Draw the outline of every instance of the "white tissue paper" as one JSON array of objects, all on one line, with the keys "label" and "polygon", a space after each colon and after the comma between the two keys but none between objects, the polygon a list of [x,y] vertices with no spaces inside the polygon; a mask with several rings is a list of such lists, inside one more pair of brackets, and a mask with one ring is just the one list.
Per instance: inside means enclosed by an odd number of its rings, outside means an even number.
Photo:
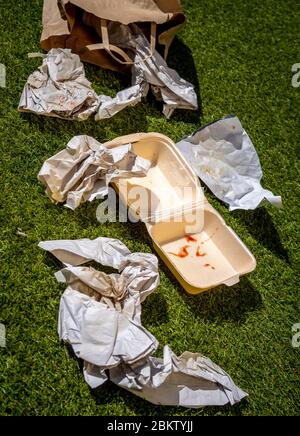
[{"label": "white tissue paper", "polygon": [[[178,357],[165,345],[163,360],[152,356],[158,346],[156,338],[141,325],[141,303],[159,286],[158,260],[153,254],[132,253],[118,240],[106,238],[98,238],[94,240],[85,239],[72,241],[68,240],[40,242],[39,247],[50,252],[64,264],[64,268],[56,274],[57,280],[67,285],[60,304],[58,330],[60,339],[71,345],[77,357],[84,360],[84,378],[91,388],[98,388],[108,379],[138,396],[155,404],[182,406],[190,408],[214,405],[235,404],[247,395],[235,385],[230,376],[207,358],[200,355],[187,352]],[[90,261],[94,261],[102,265],[118,269],[118,273],[108,274],[83,265]]]},{"label": "white tissue paper", "polygon": [[237,209],[244,209],[249,210],[255,209],[266,201],[281,209],[282,205],[281,196],[274,196],[272,192],[263,188],[260,182],[263,175],[259,159],[254,146],[250,138],[237,117],[233,116],[229,116],[216,122],[210,124],[182,140],[176,144],[178,148],[191,165],[198,176],[218,198],[228,204],[231,211]]},{"label": "white tissue paper", "polygon": [[150,85],[156,98],[164,101],[164,107],[163,112],[166,117],[170,118],[175,109],[183,109],[196,110],[198,107],[197,97],[193,85],[180,77],[176,71],[168,67],[167,63],[156,50],[152,53],[149,41],[140,29],[135,25],[128,26],[117,23],[111,22],[108,27],[111,43],[120,47],[131,50],[134,63],[132,67],[132,86],[117,94],[115,98],[105,97],[101,97],[100,107],[96,116],[96,120],[110,117],[127,105],[134,105],[147,95]]},{"label": "white tissue paper", "polygon": [[109,149],[90,136],[83,135],[74,137],[70,140],[65,149],[45,161],[38,175],[38,179],[47,187],[46,192],[52,201],[65,203],[67,208],[74,209],[84,202],[96,199],[103,199],[108,193],[108,186],[114,179],[127,178],[132,176],[141,177],[146,175],[151,165],[151,162],[140,157],[133,153],[131,144],[122,145]]},{"label": "white tissue paper", "polygon": [[51,116],[68,119],[86,120],[89,116],[97,111],[99,104],[99,98],[92,88],[90,82],[86,79],[83,65],[77,55],[71,53],[71,49],[58,49],[51,49],[44,57],[42,65],[39,69],[30,75],[24,88],[19,105],[18,110],[23,112],[33,112],[40,115]]}]

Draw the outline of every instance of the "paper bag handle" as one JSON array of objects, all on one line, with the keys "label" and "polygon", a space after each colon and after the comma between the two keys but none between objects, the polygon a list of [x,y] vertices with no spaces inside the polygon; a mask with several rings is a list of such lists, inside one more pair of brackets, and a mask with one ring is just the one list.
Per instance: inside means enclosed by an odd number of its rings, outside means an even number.
[{"label": "paper bag handle", "polygon": [[[101,29],[102,43],[99,43],[86,46],[89,51],[98,50],[106,50],[111,56],[114,60],[121,64],[130,65],[134,64],[134,61],[128,56],[126,52],[119,47],[109,43],[109,38],[107,24],[107,20],[102,18],[101,19]],[[157,26],[155,22],[151,22],[150,44],[151,52],[151,56],[154,52],[156,43],[156,36]],[[114,52],[120,55],[124,60],[122,60],[116,56],[115,56]]]}]

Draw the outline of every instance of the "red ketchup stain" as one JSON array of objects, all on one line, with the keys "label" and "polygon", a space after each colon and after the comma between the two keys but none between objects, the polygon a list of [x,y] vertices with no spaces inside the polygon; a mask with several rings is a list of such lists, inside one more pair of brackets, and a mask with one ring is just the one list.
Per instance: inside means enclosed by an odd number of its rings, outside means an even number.
[{"label": "red ketchup stain", "polygon": [[183,258],[187,257],[189,254],[187,250],[188,247],[189,249],[189,245],[185,245],[187,246],[182,247],[179,252],[178,254],[170,252],[170,254],[171,254],[178,257]]},{"label": "red ketchup stain", "polygon": [[186,235],[186,237],[185,237],[188,243],[189,242],[197,242],[197,239],[195,238],[191,235]]},{"label": "red ketchup stain", "polygon": [[204,267],[211,267],[211,269],[215,270],[215,267],[214,267],[207,263],[208,264],[204,264]]},{"label": "red ketchup stain", "polygon": [[197,258],[198,257],[202,257],[206,256],[206,253],[201,253],[200,247],[198,245],[196,253]]}]

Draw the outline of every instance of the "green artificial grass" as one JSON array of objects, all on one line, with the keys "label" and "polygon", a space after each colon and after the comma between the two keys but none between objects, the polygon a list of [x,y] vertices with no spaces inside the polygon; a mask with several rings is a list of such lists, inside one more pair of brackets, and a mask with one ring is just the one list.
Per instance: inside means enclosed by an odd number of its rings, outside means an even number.
[{"label": "green artificial grass", "polygon": [[[299,40],[300,15],[296,14],[297,2],[292,0],[186,0],[182,2],[189,21],[172,46],[168,62],[181,76],[195,83],[201,108],[197,113],[178,111],[169,122],[161,115],[161,106],[150,98],[134,108],[128,108],[110,120],[97,123],[92,118],[87,122],[79,123],[18,113],[16,109],[27,77],[41,63],[41,59],[27,59],[27,53],[40,50],[42,0],[20,0],[8,3],[0,0],[1,13],[0,28],[1,35],[0,62],[7,67],[7,87],[0,89],[0,141],[1,153],[0,218],[1,225],[0,260],[0,320],[7,328],[7,347],[0,349],[0,415],[298,415],[300,410],[300,348],[292,348],[292,325],[300,322],[297,238],[299,209],[297,205],[300,104],[300,89],[291,87],[292,65],[300,61]],[[95,213],[98,202],[83,205],[74,212],[50,202],[36,176],[44,160],[61,150],[75,134],[88,134],[101,141],[137,131],[156,131],[166,134],[176,141],[200,127],[229,113],[237,115],[252,138],[260,158],[264,174],[263,185],[284,199],[284,210],[278,210],[269,205],[254,211],[236,211],[232,213],[205,189],[208,198],[255,255],[257,262],[257,269],[232,288],[223,287],[195,297],[188,296],[160,261],[161,285],[143,304],[143,324],[161,342],[157,355],[161,355],[163,345],[168,344],[178,355],[187,350],[206,355],[227,371],[241,388],[249,393],[249,397],[234,407],[187,410],[182,408],[156,407],[109,383],[93,393],[84,382],[80,364],[59,341],[56,330],[59,301],[64,288],[52,275],[61,267],[52,257],[38,248],[38,241],[52,239],[95,238],[101,236],[118,238],[133,251],[154,252],[143,224],[118,223],[98,224]],[[129,78],[88,65],[86,71],[97,92],[112,95],[129,83]],[[19,228],[26,236],[17,234]]]}]

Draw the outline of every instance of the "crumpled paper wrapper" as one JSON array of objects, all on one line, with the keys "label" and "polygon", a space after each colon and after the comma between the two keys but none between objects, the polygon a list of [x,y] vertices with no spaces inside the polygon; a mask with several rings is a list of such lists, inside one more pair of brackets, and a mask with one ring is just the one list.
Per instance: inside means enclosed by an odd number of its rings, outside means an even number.
[{"label": "crumpled paper wrapper", "polygon": [[164,101],[163,113],[169,119],[175,109],[187,109],[194,110],[198,108],[197,98],[193,85],[181,78],[175,70],[169,68],[164,60],[155,49],[152,55],[150,44],[141,30],[135,25],[123,25],[111,22],[109,26],[110,38],[111,43],[129,49],[134,63],[132,67],[132,86],[117,93],[115,97],[103,95],[98,96],[92,88],[91,83],[86,79],[84,68],[78,55],[72,54],[70,49],[51,49],[44,57],[42,66],[29,76],[21,97],[18,109],[25,112],[33,112],[40,115],[51,116],[74,120],[85,120],[94,113],[96,121],[109,118],[129,106],[134,106],[146,97],[151,86],[156,98]]},{"label": "crumpled paper wrapper", "polygon": [[42,115],[82,121],[87,119],[91,115],[97,111],[99,104],[99,98],[92,88],[90,82],[86,79],[83,65],[80,60],[79,56],[71,53],[70,49],[51,49],[48,54],[44,57],[42,65],[39,69],[30,75],[24,88],[18,107],[19,111],[32,112]]},{"label": "crumpled paper wrapper", "polygon": [[81,203],[94,200],[95,198],[102,199],[108,194],[108,186],[114,179],[126,178],[134,176],[141,177],[146,175],[151,165],[150,162],[136,155],[131,151],[132,147],[131,144],[122,145],[109,149],[90,136],[81,135],[73,138],[67,145],[65,149],[45,161],[38,175],[38,179],[47,187],[46,192],[52,201],[59,203],[65,203],[65,206],[73,210],[78,207]]},{"label": "crumpled paper wrapper", "polygon": [[156,98],[160,101],[164,101],[164,107],[163,112],[166,117],[170,118],[175,109],[181,109],[196,110],[198,107],[197,97],[193,85],[180,77],[176,71],[168,67],[167,63],[155,49],[152,55],[150,44],[146,37],[136,25],[126,26],[111,22],[108,27],[111,43],[123,48],[131,50],[134,62],[132,69],[132,86],[118,93],[115,98],[107,97],[101,97],[102,100],[98,112],[96,116],[96,120],[110,117],[120,110],[129,105],[133,106],[139,102],[147,95],[150,85]]},{"label": "crumpled paper wrapper", "polygon": [[228,204],[231,211],[237,209],[253,210],[267,201],[278,208],[282,208],[282,201],[280,196],[276,196],[270,191],[263,188],[260,182],[263,175],[258,155],[250,138],[237,117],[233,116],[228,116],[197,131],[176,144],[178,148],[186,159],[189,161],[195,172],[199,177],[219,199]]},{"label": "crumpled paper wrapper", "polygon": [[[40,242],[39,247],[50,252],[65,265],[56,275],[57,280],[68,285],[60,302],[58,331],[60,339],[71,345],[77,357],[84,360],[84,378],[92,389],[101,386],[108,378],[117,385],[152,403],[171,406],[198,407],[213,405],[235,404],[247,395],[236,386],[228,374],[208,359],[200,355],[186,352],[179,358],[165,345],[163,360],[152,356],[158,345],[156,338],[141,325],[141,303],[159,286],[158,260],[153,254],[131,253],[126,246],[116,239],[98,238],[97,239],[67,240]],[[81,266],[91,261],[118,269],[118,273],[107,274],[87,266]]]}]

